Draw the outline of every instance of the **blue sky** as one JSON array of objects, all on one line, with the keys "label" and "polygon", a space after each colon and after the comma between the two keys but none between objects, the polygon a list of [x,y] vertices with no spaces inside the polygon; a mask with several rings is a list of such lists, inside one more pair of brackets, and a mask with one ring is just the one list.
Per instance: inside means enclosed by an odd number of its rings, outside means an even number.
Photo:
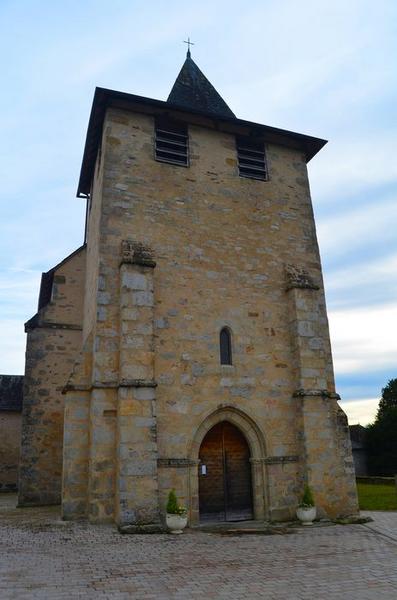
[{"label": "blue sky", "polygon": [[75,198],[87,124],[95,85],[165,100],[184,59],[186,47],[182,42],[189,35],[194,42],[192,56],[238,117],[329,139],[329,144],[309,164],[312,195],[323,263],[337,386],[351,422],[364,424],[373,418],[381,388],[391,377],[397,377],[397,278],[396,203],[397,161],[397,4],[394,0],[362,1],[260,1],[140,2],[129,0],[66,2],[0,0],[0,54],[3,91],[0,97],[1,172],[0,293],[0,373],[23,373],[24,363],[23,323],[35,313],[41,272],[49,269],[83,242],[84,201]]}]

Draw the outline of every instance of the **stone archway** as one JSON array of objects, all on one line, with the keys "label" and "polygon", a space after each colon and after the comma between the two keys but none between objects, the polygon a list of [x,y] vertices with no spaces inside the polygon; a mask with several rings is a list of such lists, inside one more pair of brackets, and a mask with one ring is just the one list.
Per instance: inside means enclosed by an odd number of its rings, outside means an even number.
[{"label": "stone archway", "polygon": [[199,467],[200,461],[199,456],[201,444],[209,431],[217,424],[225,421],[236,427],[243,435],[249,447],[251,470],[253,518],[260,520],[266,517],[266,503],[267,491],[265,485],[265,476],[263,459],[266,454],[263,435],[251,417],[233,406],[224,406],[211,413],[206,417],[197,430],[192,443],[189,456],[190,468],[189,483],[190,493],[190,524],[199,524],[200,519],[199,508]]}]

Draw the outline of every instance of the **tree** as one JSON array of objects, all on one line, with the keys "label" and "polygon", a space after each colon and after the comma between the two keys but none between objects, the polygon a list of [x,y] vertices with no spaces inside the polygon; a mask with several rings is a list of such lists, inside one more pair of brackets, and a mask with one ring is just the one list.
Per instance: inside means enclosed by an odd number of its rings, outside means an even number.
[{"label": "tree", "polygon": [[378,412],[383,411],[389,408],[397,407],[397,377],[388,381],[387,385],[382,389],[382,396],[379,405]]},{"label": "tree", "polygon": [[375,422],[367,427],[367,439],[368,461],[369,470],[372,475],[391,476],[397,474],[397,379],[391,379],[382,390],[382,396],[380,400]]}]

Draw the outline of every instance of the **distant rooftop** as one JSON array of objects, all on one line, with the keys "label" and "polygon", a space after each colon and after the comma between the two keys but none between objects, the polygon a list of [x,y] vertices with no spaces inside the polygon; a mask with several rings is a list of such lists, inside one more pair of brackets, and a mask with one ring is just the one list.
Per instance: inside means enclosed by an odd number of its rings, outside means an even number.
[{"label": "distant rooftop", "polygon": [[18,412],[22,411],[23,397],[23,384],[24,376],[20,375],[0,375],[0,411],[11,411]]},{"label": "distant rooftop", "polygon": [[351,441],[353,450],[354,449],[364,448],[365,444],[367,435],[367,431],[365,427],[364,427],[359,424],[354,425],[350,425],[349,428]]}]

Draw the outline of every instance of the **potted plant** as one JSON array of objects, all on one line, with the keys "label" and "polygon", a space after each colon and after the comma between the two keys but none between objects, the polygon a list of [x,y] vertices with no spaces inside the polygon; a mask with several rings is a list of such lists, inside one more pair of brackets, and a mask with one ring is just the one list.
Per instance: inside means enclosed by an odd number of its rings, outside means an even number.
[{"label": "potted plant", "polygon": [[299,505],[296,512],[297,517],[302,524],[303,525],[311,525],[316,516],[316,508],[314,502],[313,496],[310,488],[308,484],[306,484],[304,489],[304,493],[301,501]]},{"label": "potted plant", "polygon": [[187,509],[183,506],[178,504],[177,496],[174,489],[169,492],[166,508],[166,524],[168,528],[172,534],[182,534],[184,529],[187,524]]}]

